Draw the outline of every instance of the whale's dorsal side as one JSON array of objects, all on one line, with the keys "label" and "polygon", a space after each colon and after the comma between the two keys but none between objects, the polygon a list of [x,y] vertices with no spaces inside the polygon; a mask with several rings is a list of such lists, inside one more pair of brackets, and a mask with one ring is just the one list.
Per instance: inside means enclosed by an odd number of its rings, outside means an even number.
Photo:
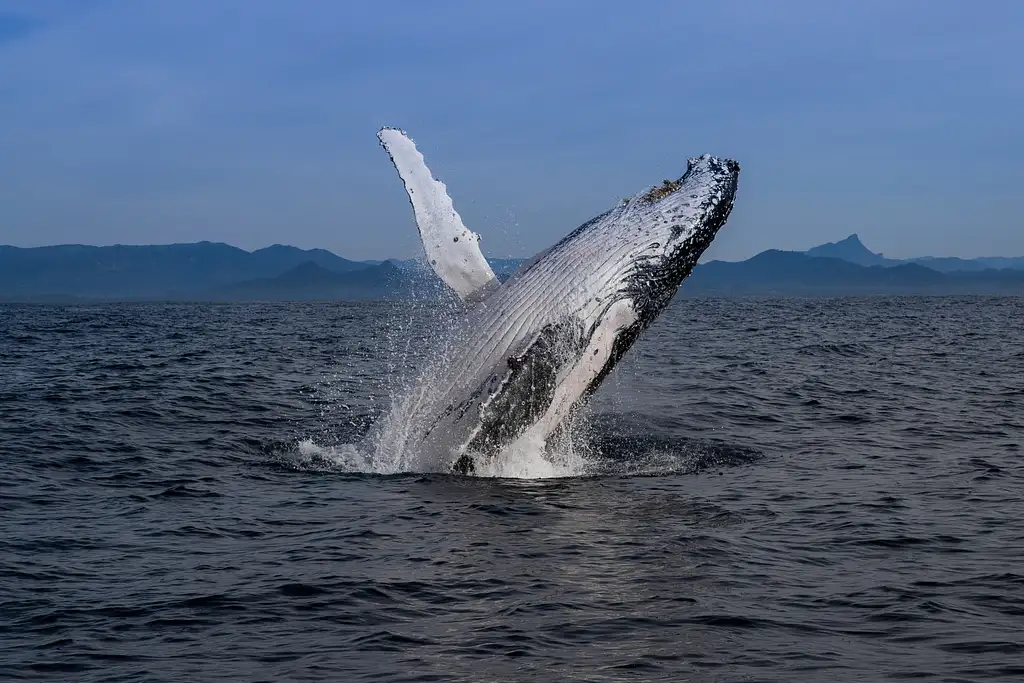
[{"label": "whale's dorsal side", "polygon": [[425,163],[423,156],[405,132],[398,129],[385,127],[378,132],[378,138],[390,157],[404,185],[414,212],[415,219],[428,262],[433,271],[465,301],[478,301],[499,287],[499,282],[480,250],[479,236],[466,228],[447,193],[444,183],[434,178]]}]

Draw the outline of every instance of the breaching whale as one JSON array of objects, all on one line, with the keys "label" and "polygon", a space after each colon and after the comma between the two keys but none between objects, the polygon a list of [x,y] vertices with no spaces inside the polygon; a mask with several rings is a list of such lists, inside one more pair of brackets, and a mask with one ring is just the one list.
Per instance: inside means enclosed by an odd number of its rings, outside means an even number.
[{"label": "breaching whale", "polygon": [[689,159],[684,175],[641,191],[575,229],[563,239],[522,266],[504,283],[499,282],[480,250],[478,235],[465,227],[443,183],[433,177],[411,138],[398,128],[384,128],[377,132],[405,187],[430,267],[466,304],[467,310],[448,332],[443,345],[401,395],[396,396],[375,437],[377,451],[400,452],[405,467],[471,473],[486,459],[498,458],[520,446],[545,444],[598,386],[642,332],[664,310],[731,213],[740,169],[736,161],[706,155]]}]

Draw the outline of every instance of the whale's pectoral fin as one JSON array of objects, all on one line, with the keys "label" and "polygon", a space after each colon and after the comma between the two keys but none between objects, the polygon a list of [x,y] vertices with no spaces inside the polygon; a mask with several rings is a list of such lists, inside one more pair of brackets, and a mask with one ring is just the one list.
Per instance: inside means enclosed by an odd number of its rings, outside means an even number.
[{"label": "whale's pectoral fin", "polygon": [[392,128],[383,128],[378,133],[378,138],[390,157],[403,182],[414,211],[414,215],[429,264],[436,274],[464,300],[473,301],[480,300],[500,285],[480,250],[478,235],[467,229],[455,209],[443,183],[433,177],[412,140],[402,131]]}]

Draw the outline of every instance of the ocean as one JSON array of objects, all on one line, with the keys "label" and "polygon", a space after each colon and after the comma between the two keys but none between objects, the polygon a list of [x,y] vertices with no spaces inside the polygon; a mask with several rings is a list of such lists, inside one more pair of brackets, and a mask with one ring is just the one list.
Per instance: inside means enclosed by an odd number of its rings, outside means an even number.
[{"label": "ocean", "polygon": [[579,437],[579,469],[558,478],[506,479],[423,473],[380,474],[379,462],[352,449],[435,343],[438,308],[425,303],[8,305],[0,311],[0,680],[141,681],[1020,681],[1024,676],[1024,298],[676,299],[595,395]]}]

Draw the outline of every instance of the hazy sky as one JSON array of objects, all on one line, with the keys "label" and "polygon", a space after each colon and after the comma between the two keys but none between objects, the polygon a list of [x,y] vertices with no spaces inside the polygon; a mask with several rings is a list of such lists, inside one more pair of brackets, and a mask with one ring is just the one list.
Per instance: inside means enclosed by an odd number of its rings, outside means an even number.
[{"label": "hazy sky", "polygon": [[0,0],[0,244],[226,242],[251,249],[275,243],[327,248],[350,258],[407,257],[418,249],[412,215],[399,180],[374,135],[381,125],[401,126],[413,136],[490,256],[528,256],[556,241],[578,224],[647,185],[682,174],[688,156],[709,153],[737,158],[743,169],[734,215],[708,254],[718,258],[741,259],[767,248],[802,249],[858,232],[868,246],[891,255],[1024,255],[1024,3],[1019,0],[709,0],[682,2],[516,0],[512,2],[357,2],[353,0]]}]

